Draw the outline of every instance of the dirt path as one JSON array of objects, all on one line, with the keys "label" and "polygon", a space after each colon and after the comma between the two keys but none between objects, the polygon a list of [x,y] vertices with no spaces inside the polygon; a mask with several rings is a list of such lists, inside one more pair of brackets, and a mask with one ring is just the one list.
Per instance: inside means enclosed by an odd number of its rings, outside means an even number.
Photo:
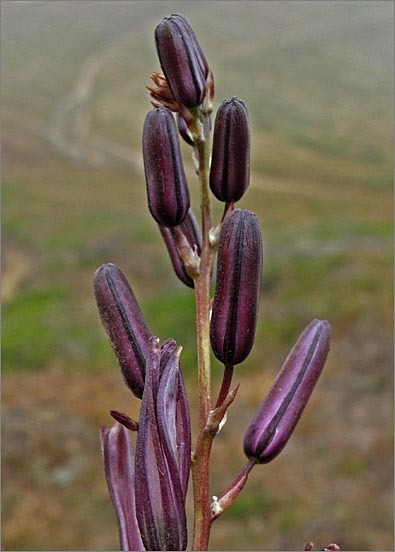
[{"label": "dirt path", "polygon": [[122,164],[134,172],[141,172],[142,163],[133,152],[122,144],[107,139],[99,135],[93,135],[92,128],[92,105],[97,77],[104,66],[122,50],[125,34],[111,43],[101,47],[87,57],[83,63],[73,84],[55,103],[48,121],[41,130],[40,134],[44,136],[59,153],[69,158],[76,163],[96,167],[118,165]]},{"label": "dirt path", "polygon": [[[140,151],[134,151],[126,145],[92,131],[92,108],[97,78],[103,67],[119,54],[124,45],[126,33],[99,48],[85,59],[71,88],[62,95],[55,103],[47,123],[41,128],[40,133],[59,153],[67,157],[76,163],[93,167],[112,167],[121,166],[134,173],[142,174],[143,165]],[[327,201],[338,201],[339,197],[330,190],[326,191],[319,185],[294,182],[262,176],[258,174],[251,174],[251,183],[255,188],[264,191],[319,199]],[[343,189],[340,200],[352,203],[367,204],[372,202],[372,194],[367,190],[356,194],[353,190],[347,191]]]}]

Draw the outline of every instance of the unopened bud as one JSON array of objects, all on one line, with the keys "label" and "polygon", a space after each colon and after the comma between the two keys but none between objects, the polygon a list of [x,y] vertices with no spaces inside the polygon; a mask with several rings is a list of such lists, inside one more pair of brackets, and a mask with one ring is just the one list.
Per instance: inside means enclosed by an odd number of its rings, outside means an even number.
[{"label": "unopened bud", "polygon": [[[169,229],[163,226],[159,225],[159,229],[161,233],[168,251],[174,271],[181,282],[182,282],[187,286],[193,288],[194,286],[194,281],[188,273],[177,247],[173,232]],[[202,239],[199,225],[191,208],[183,222],[178,228],[185,237],[191,248],[200,256]]]},{"label": "unopened bud", "polygon": [[218,253],[216,289],[213,302],[210,333],[212,347],[215,355],[224,365],[233,365],[241,363],[248,355],[254,343],[260,292],[262,265],[262,244],[260,228],[256,217],[252,212],[236,209],[226,216],[221,232]]},{"label": "unopened bud", "polygon": [[330,335],[330,328],[327,321],[313,320],[305,329],[285,361],[273,385],[247,429],[244,439],[244,451],[248,458],[253,459],[260,463],[267,463],[276,457],[283,449],[290,437],[305,407],[324,366],[329,349]]},{"label": "unopened bud", "polygon": [[177,124],[179,132],[184,141],[189,145],[193,146],[194,144],[192,134],[188,128],[188,126],[183,116],[178,113],[177,114]]},{"label": "unopened bud", "polygon": [[143,132],[143,153],[149,210],[157,223],[167,227],[177,226],[182,223],[186,216],[190,205],[190,199],[180,151],[177,128],[172,113],[166,108],[160,108],[150,111],[146,117]]},{"label": "unopened bud", "polygon": [[209,70],[207,62],[194,33],[187,21],[181,15],[175,14],[162,20],[155,30],[155,38],[157,50],[163,72],[176,102],[188,108],[198,107],[202,102],[206,93],[206,81]]},{"label": "unopened bud", "polygon": [[224,202],[238,201],[244,194],[249,184],[250,172],[250,133],[247,109],[242,101],[234,97],[224,101],[217,112],[214,129],[212,160],[210,172],[210,188],[217,199]]},{"label": "unopened bud", "polygon": [[126,383],[136,397],[141,398],[143,393],[145,372],[146,355],[151,335],[146,325],[136,299],[124,275],[118,267],[110,263],[101,266],[94,274],[94,290],[97,304],[102,323],[107,333],[116,356]]}]

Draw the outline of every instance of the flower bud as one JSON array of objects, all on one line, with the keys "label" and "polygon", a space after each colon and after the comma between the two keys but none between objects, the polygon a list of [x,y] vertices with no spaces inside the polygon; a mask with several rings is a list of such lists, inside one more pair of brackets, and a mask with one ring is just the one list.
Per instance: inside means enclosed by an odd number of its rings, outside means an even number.
[{"label": "flower bud", "polygon": [[189,145],[193,146],[194,144],[193,138],[191,133],[188,128],[187,124],[184,118],[183,118],[178,112],[176,116],[177,118],[177,122],[178,130],[181,136],[185,142]]},{"label": "flower bud", "polygon": [[248,355],[254,343],[260,292],[262,265],[262,244],[260,228],[256,217],[252,212],[236,209],[226,216],[220,235],[217,266],[217,277],[212,312],[210,332],[211,343],[215,356],[226,365],[233,365],[241,363]]},{"label": "flower bud", "polygon": [[304,409],[324,366],[329,349],[330,335],[330,327],[327,321],[313,320],[305,329],[286,359],[274,383],[250,424],[244,438],[244,451],[248,458],[254,459],[259,463],[267,463],[276,457],[285,446],[293,431]]},{"label": "flower bud", "polygon": [[124,378],[127,385],[137,398],[141,398],[143,393],[145,372],[145,359],[151,334],[146,325],[134,295],[124,275],[118,267],[110,263],[101,266],[94,274],[94,290],[97,304],[102,323],[107,333],[121,369]]},{"label": "flower bud", "polygon": [[[190,288],[194,288],[194,282],[187,272],[176,246],[173,234],[169,229],[163,226],[159,225],[159,229],[161,233],[168,251],[174,271],[181,282]],[[200,228],[195,216],[190,208],[185,219],[179,227],[192,249],[196,248],[200,256],[202,239]]]},{"label": "flower bud", "polygon": [[128,431],[124,426],[116,422],[114,426],[109,430],[103,425],[100,434],[104,459],[105,473],[108,487],[118,521],[120,543],[122,551],[140,551],[144,550],[136,517],[134,471],[134,459],[128,436]]},{"label": "flower bud", "polygon": [[146,117],[143,132],[143,151],[145,174],[149,208],[152,215],[158,224],[168,227],[176,226],[182,223],[186,216],[190,205],[190,199],[180,151],[177,127],[171,112],[166,108],[161,108],[150,111]]},{"label": "flower bud", "polygon": [[187,401],[179,366],[179,349],[173,340],[168,340],[160,349],[158,340],[152,337],[147,362],[147,372],[136,444],[135,482],[136,490],[136,510],[139,529],[146,550],[185,550],[187,545],[187,529],[185,507],[186,490],[188,482],[191,450],[190,426]]},{"label": "flower bud", "polygon": [[207,62],[194,33],[187,21],[180,15],[174,14],[162,20],[155,30],[155,38],[157,51],[162,69],[174,98],[178,103],[188,108],[197,107],[202,103],[206,92],[206,81],[209,70]]},{"label": "flower bud", "polygon": [[223,102],[217,112],[214,129],[212,159],[210,173],[210,188],[217,199],[224,202],[238,201],[244,194],[249,184],[250,172],[250,133],[247,109],[242,101],[234,97]]}]

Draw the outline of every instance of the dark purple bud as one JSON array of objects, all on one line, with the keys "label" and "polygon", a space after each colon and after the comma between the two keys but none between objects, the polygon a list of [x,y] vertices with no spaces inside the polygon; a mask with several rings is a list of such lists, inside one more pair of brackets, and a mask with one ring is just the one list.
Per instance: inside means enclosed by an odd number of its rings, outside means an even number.
[{"label": "dark purple bud", "polygon": [[119,423],[115,423],[111,429],[107,429],[104,425],[101,429],[101,439],[104,458],[105,473],[108,487],[118,521],[121,551],[143,551],[144,547],[141,538],[136,516],[134,470],[134,461],[131,446],[129,441],[127,429]]},{"label": "dark purple bud", "polygon": [[217,199],[224,202],[238,201],[244,194],[249,184],[250,174],[250,134],[248,114],[244,102],[234,97],[223,102],[218,110],[215,121],[211,167],[210,172],[210,188]]},{"label": "dark purple bud", "polygon": [[162,20],[155,30],[155,38],[157,51],[163,72],[176,102],[188,108],[197,107],[202,103],[206,92],[206,81],[209,71],[207,62],[194,33],[190,26],[183,16],[176,14]]},{"label": "dark purple bud", "polygon": [[177,114],[177,124],[179,132],[181,136],[187,144],[192,146],[194,145],[194,141],[193,140],[192,135],[189,130],[186,122],[184,118],[178,113]]},{"label": "dark purple bud", "polygon": [[136,507],[138,523],[143,542],[147,550],[185,550],[187,545],[187,530],[185,508],[186,489],[188,482],[191,447],[190,426],[187,401],[179,366],[179,349],[173,340],[168,340],[160,349],[158,339],[152,338],[150,351],[148,357],[145,387],[142,402],[136,448]]},{"label": "dark purple bud", "polygon": [[323,369],[329,349],[330,337],[330,327],[327,321],[313,320],[305,329],[286,359],[273,385],[247,429],[244,439],[244,451],[248,458],[254,459],[259,463],[267,463],[276,457],[285,446],[299,420],[316,383]]},{"label": "dark purple bud", "polygon": [[210,331],[211,343],[215,356],[226,365],[236,365],[245,360],[252,348],[255,336],[260,293],[262,266],[262,242],[259,224],[255,215],[247,210],[236,209],[226,216],[221,230],[218,253],[216,286],[213,302]]},{"label": "dark purple bud", "polygon": [[146,117],[143,132],[143,153],[149,210],[157,223],[167,227],[178,226],[186,217],[190,204],[190,199],[180,151],[177,127],[170,111],[163,107],[150,111]]},{"label": "dark purple bud", "polygon": [[[194,288],[194,280],[189,276],[176,246],[173,233],[166,227],[159,225],[159,229],[162,235],[170,257],[173,268],[177,276],[183,283],[189,287]],[[200,256],[202,239],[200,227],[191,209],[189,209],[187,216],[179,227],[193,250],[195,248]]]},{"label": "dark purple bud", "polygon": [[131,431],[135,432],[138,431],[139,426],[138,422],[129,417],[127,414],[112,409],[111,411],[110,409],[110,415],[118,422]]},{"label": "dark purple bud", "polygon": [[102,323],[109,337],[112,346],[114,350],[125,381],[127,385],[136,397],[141,398],[143,393],[145,372],[145,359],[151,335],[146,325],[134,295],[124,275],[118,267],[110,263],[101,266],[94,274],[94,290],[97,304]]}]

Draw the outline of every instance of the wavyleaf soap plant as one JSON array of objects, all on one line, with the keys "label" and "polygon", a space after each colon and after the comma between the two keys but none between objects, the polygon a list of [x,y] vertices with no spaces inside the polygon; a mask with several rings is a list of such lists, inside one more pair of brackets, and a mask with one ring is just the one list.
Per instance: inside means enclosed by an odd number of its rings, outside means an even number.
[{"label": "wavyleaf soap plant", "polygon": [[[213,522],[231,505],[243,488],[253,467],[273,460],[285,446],[299,419],[322,370],[328,353],[330,336],[328,321],[313,320],[306,328],[285,361],[272,387],[245,432],[243,448],[248,461],[228,488],[212,498],[209,486],[210,455],[213,443],[238,390],[232,383],[234,367],[246,360],[254,344],[260,294],[263,252],[260,225],[254,213],[234,207],[248,189],[250,176],[250,129],[247,109],[243,101],[235,97],[224,101],[218,110],[214,126],[212,156],[210,149],[211,117],[214,94],[213,74],[191,27],[181,15],[171,15],[155,28],[155,40],[162,73],[152,73],[153,86],[148,87],[154,109],[148,112],[144,123],[142,144],[149,211],[158,225],[176,275],[180,281],[195,292],[196,316],[199,415],[198,429],[192,445],[188,402],[180,365],[181,348],[170,337],[161,344],[147,326],[130,285],[119,268],[109,263],[100,267],[94,275],[94,290],[100,316],[113,348],[126,384],[137,400],[141,399],[140,420],[133,420],[126,413],[110,410],[115,422],[112,428],[100,428],[106,479],[118,521],[121,550],[186,550],[188,545],[187,523],[185,506],[190,472],[193,484],[194,523],[190,547],[194,550],[207,550]],[[200,225],[192,209],[179,143],[179,135],[191,146],[200,188]],[[224,366],[222,384],[216,396],[211,390],[210,350]],[[215,224],[212,218],[211,193],[224,204],[223,218]],[[214,258],[218,255],[214,298],[209,297]],[[129,436],[137,433],[133,452]]]}]

